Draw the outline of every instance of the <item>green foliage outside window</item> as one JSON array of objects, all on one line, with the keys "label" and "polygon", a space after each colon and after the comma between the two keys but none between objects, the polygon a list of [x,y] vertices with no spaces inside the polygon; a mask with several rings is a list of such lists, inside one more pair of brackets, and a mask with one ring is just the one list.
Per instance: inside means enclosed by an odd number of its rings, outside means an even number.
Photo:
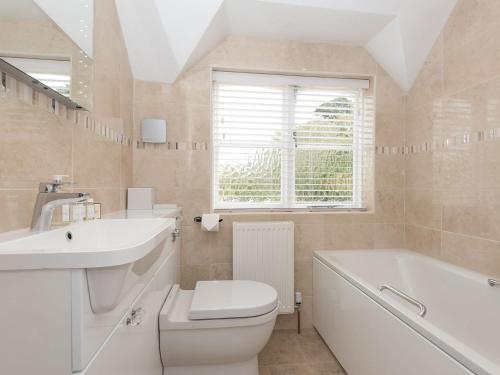
[{"label": "green foliage outside window", "polygon": [[[339,97],[318,106],[314,112],[315,119],[301,124],[296,125],[294,133],[295,150],[294,157],[294,168],[295,200],[296,204],[315,205],[333,205],[353,201],[353,153],[352,149],[353,139],[354,104],[349,98]],[[253,156],[242,163],[228,163],[219,170],[219,198],[221,202],[280,203],[281,196],[282,150],[277,148],[255,148]]]}]

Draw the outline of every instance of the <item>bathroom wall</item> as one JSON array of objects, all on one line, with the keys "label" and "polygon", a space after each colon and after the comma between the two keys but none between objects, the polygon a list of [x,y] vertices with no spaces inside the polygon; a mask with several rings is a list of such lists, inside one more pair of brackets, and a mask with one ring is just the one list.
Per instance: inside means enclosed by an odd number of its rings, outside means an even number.
[{"label": "bathroom wall", "polygon": [[410,149],[406,157],[406,244],[410,248],[467,268],[500,277],[500,134],[498,126],[500,118],[500,40],[497,36],[500,28],[500,2],[493,0],[461,0],[446,25],[408,97],[406,127],[406,142]]},{"label": "bathroom wall", "polygon": [[[109,140],[90,131],[83,115],[77,126],[63,110],[58,114],[48,110],[45,96],[36,97],[34,101],[22,85],[16,84],[9,80],[8,90],[0,90],[0,233],[29,226],[39,181],[48,181],[55,174],[67,174],[77,182],[74,190],[91,192],[97,202],[102,202],[103,212],[115,211],[125,207],[125,188],[131,185],[132,148]],[[133,113],[133,80],[113,0],[95,1],[93,81],[93,109],[92,116],[107,127],[130,136],[132,131]]]},{"label": "bathroom wall", "polygon": [[[182,271],[182,288],[192,288],[197,280],[216,279],[228,279],[232,277],[232,221],[291,220],[295,222],[295,267],[296,289],[304,293],[302,321],[304,327],[311,327],[312,291],[312,251],[320,249],[375,248],[400,247],[404,241],[404,196],[403,158],[401,153],[378,153],[376,157],[375,209],[372,213],[300,213],[224,214],[220,233],[201,232],[199,224],[193,223],[193,217],[210,210],[210,72],[212,66],[234,68],[294,72],[369,74],[376,77],[377,122],[376,143],[380,146],[401,146],[403,141],[404,95],[397,86],[363,49],[328,45],[266,40],[240,37],[230,37],[180,77],[174,85],[136,81],[134,109],[135,136],[138,137],[140,120],[146,117],[158,117],[167,119],[169,145],[140,146],[134,148],[133,167],[134,186],[154,186],[157,190],[158,202],[176,202],[184,207]],[[281,316],[278,328],[290,328],[295,326],[294,316]]]}]

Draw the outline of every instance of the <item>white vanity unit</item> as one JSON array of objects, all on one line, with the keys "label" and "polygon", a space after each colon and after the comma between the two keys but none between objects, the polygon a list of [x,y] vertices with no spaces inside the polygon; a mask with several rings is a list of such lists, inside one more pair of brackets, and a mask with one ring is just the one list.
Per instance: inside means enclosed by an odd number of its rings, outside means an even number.
[{"label": "white vanity unit", "polygon": [[2,305],[0,312],[0,374],[33,374],[68,375],[74,373],[89,374],[107,374],[162,375],[162,365],[159,351],[158,314],[173,284],[178,283],[180,263],[180,209],[172,210],[120,212],[99,220],[77,224],[37,234],[25,232],[3,235],[0,239],[0,298]]}]

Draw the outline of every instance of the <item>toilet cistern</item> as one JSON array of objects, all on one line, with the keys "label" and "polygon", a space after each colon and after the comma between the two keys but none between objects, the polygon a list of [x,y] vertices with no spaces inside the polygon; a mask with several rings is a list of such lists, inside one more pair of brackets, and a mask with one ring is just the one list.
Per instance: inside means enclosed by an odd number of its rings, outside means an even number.
[{"label": "toilet cistern", "polygon": [[71,183],[63,182],[63,178],[67,175],[54,175],[52,181],[45,183],[43,182],[39,184],[39,190],[34,208],[31,224],[31,230],[35,232],[42,232],[50,229],[54,209],[63,205],[68,204],[82,203],[87,202],[90,197],[90,194],[82,192],[76,192],[72,193],[64,192],[60,192],[62,186]]}]

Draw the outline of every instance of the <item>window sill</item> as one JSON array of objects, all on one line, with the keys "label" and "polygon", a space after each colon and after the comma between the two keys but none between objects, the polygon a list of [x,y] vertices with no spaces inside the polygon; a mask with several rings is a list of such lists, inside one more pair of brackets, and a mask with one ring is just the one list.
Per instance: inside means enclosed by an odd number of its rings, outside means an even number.
[{"label": "window sill", "polygon": [[311,213],[328,214],[332,214],[339,213],[337,214],[354,213],[371,213],[372,211],[366,208],[306,208],[284,209],[269,209],[261,208],[249,209],[251,208],[246,209],[240,208],[242,209],[214,209],[212,212],[222,214],[307,214]]}]

